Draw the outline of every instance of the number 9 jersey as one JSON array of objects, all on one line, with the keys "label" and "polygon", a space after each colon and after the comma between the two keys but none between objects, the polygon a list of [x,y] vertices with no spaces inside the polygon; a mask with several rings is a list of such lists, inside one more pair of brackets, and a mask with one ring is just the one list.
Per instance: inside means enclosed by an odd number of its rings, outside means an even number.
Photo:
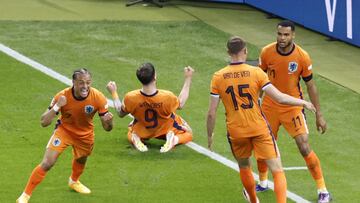
[{"label": "number 9 jersey", "polygon": [[158,137],[164,135],[175,126],[178,126],[177,119],[176,118],[178,117],[175,113],[179,106],[179,100],[172,92],[164,90],[157,90],[153,95],[147,95],[139,89],[127,93],[124,98],[123,106],[122,111],[128,113],[132,114],[134,116],[134,120],[132,124],[132,129],[140,138],[146,139]]},{"label": "number 9 jersey", "polygon": [[228,133],[231,139],[251,137],[263,134],[269,133],[269,129],[258,103],[259,94],[263,88],[270,84],[270,82],[266,74],[262,69],[242,63],[231,63],[231,64],[216,72],[213,76],[211,83],[211,95],[215,97],[220,97],[225,107],[226,113],[226,121]]}]

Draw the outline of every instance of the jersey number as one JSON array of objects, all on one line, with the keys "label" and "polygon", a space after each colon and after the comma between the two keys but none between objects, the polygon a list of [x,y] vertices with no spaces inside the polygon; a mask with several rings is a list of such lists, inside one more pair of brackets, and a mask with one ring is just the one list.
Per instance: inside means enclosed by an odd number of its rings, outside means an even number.
[{"label": "jersey number", "polygon": [[[238,85],[238,92],[240,97],[244,97],[248,99],[248,104],[242,103],[240,106],[244,109],[248,109],[253,107],[253,100],[251,94],[249,93],[244,92],[244,88],[245,89],[249,88],[249,84],[245,84],[241,85]],[[232,86],[228,86],[227,90],[226,88],[226,93],[231,95],[231,97],[234,107],[235,110],[238,110],[239,108],[238,103],[236,99],[236,96],[234,91],[234,87]]]},{"label": "jersey number", "polygon": [[297,120],[300,127],[301,125],[302,127],[302,124],[299,116],[295,116],[297,117],[292,118],[293,123],[296,128],[297,126]]},{"label": "jersey number", "polygon": [[147,109],[145,112],[145,121],[151,123],[151,125],[145,126],[148,130],[148,128],[153,128],[157,127],[158,123],[157,116],[157,112],[155,110],[151,109]]}]

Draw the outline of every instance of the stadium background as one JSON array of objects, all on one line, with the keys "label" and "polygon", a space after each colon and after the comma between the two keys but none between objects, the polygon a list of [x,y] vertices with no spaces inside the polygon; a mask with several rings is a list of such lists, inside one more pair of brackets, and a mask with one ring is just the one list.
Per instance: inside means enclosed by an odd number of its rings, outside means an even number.
[{"label": "stadium background", "polygon": [[[145,61],[152,61],[157,65],[159,73],[159,87],[178,93],[182,84],[181,67],[191,64],[197,70],[188,104],[181,113],[190,123],[194,129],[196,143],[206,147],[205,115],[208,97],[208,86],[212,72],[226,64],[224,43],[229,35],[234,34],[244,37],[251,45],[250,60],[256,60],[260,47],[275,40],[275,26],[279,19],[267,19],[264,13],[244,5],[181,1],[169,1],[164,8],[138,5],[131,7],[124,7],[125,1],[105,0],[65,0],[60,2],[53,0],[26,1],[14,0],[0,0],[0,42],[68,77],[74,68],[81,66],[89,67],[94,73],[94,86],[103,91],[107,80],[116,80],[121,86],[121,96],[125,92],[138,87],[135,77],[131,78],[137,65]],[[154,149],[147,154],[141,154],[128,147],[125,137],[127,120],[116,119],[116,130],[111,133],[101,132],[98,125],[96,148],[82,180],[95,191],[91,196],[81,196],[68,191],[66,181],[70,171],[70,151],[64,154],[45,180],[34,193],[32,202],[229,202],[243,202],[240,192],[241,186],[236,172],[183,146],[164,156],[158,153],[159,142],[152,143]],[[305,29],[297,28],[296,42],[304,47],[312,56],[321,98],[322,108],[329,124],[329,132],[322,136],[315,132],[313,115],[309,115],[311,134],[310,142],[321,159],[328,187],[337,202],[352,202],[360,197],[356,189],[359,146],[355,139],[359,130],[360,93],[359,48],[337,41],[328,41],[326,37]],[[51,133],[51,128],[41,129],[38,120],[55,93],[66,85],[30,68],[1,53],[0,58],[1,87],[0,142],[1,171],[0,202],[13,202],[21,192],[32,169],[41,159],[45,145]],[[310,201],[316,201],[315,187],[307,171],[287,171],[289,185],[288,189]],[[279,144],[285,166],[305,166],[292,140],[286,136],[281,136]],[[215,151],[223,156],[233,159],[224,135],[222,110],[217,121]],[[260,195],[261,200],[268,202],[274,201],[273,193],[269,192]]]}]

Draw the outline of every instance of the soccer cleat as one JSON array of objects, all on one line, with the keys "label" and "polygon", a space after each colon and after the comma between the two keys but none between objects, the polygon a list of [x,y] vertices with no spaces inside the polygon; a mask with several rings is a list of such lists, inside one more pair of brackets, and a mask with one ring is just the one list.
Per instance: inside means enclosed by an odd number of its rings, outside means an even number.
[{"label": "soccer cleat", "polygon": [[29,194],[28,196],[25,192],[23,192],[20,197],[16,200],[16,203],[28,203],[28,202],[30,198]]},{"label": "soccer cleat", "polygon": [[331,193],[325,192],[320,192],[318,196],[318,203],[329,203],[332,199],[332,198],[330,194]]},{"label": "soccer cleat", "polygon": [[69,183],[68,183],[70,188],[74,190],[79,193],[84,194],[90,194],[91,192],[89,188],[88,188],[79,181],[75,181],[77,182],[73,181],[70,177],[69,179]]},{"label": "soccer cleat", "polygon": [[259,184],[256,185],[256,190],[255,188],[256,192],[263,192],[269,190],[269,187],[268,186],[264,187],[263,187]]},{"label": "soccer cleat", "polygon": [[[244,197],[244,198],[247,202],[251,202],[250,199],[250,198],[246,190],[245,189],[244,187],[242,193]],[[256,203],[260,203],[260,202],[257,196],[256,198]]]},{"label": "soccer cleat", "polygon": [[133,133],[131,138],[132,142],[132,143],[137,150],[141,152],[145,152],[149,150],[148,149],[147,147],[136,134]]},{"label": "soccer cleat", "polygon": [[166,135],[166,143],[161,147],[160,152],[163,153],[170,151],[174,147],[176,143],[175,142],[175,135],[173,131],[169,131]]}]

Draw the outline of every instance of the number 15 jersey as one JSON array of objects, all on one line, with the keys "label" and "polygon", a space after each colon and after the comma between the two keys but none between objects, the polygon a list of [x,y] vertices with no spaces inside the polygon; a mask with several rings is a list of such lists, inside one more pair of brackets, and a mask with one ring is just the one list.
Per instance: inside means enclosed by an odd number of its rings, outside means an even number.
[{"label": "number 15 jersey", "polygon": [[145,94],[139,89],[127,93],[124,98],[124,106],[122,111],[132,114],[134,117],[133,127],[133,131],[137,134],[142,138],[151,138],[160,136],[166,134],[174,125],[176,115],[175,114],[176,109],[178,109],[179,105],[179,100],[172,92],[164,90],[157,90],[154,94],[150,95]]},{"label": "number 15 jersey", "polygon": [[211,95],[216,97],[219,96],[225,106],[226,114],[226,119],[227,129],[231,139],[250,137],[270,132],[269,129],[258,104],[259,92],[268,85],[270,84],[268,77],[260,68],[241,63],[233,63],[214,73],[211,83]]}]

